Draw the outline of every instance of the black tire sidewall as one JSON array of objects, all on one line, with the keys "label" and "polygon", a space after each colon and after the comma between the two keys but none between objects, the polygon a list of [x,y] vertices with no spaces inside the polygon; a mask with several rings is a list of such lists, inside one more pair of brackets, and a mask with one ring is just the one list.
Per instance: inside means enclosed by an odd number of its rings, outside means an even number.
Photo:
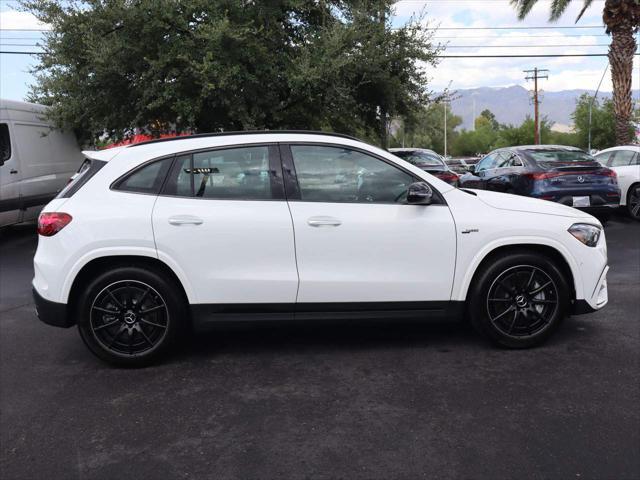
[{"label": "black tire sidewall", "polygon": [[[469,316],[474,327],[495,344],[507,348],[530,348],[541,344],[555,331],[565,316],[570,304],[570,289],[564,274],[552,260],[540,254],[525,251],[509,253],[502,257],[495,259],[483,267],[475,278],[469,297]],[[519,338],[508,336],[496,329],[490,320],[486,307],[486,301],[489,290],[494,280],[505,271],[519,265],[530,265],[540,269],[550,276],[558,290],[559,305],[547,328],[538,333],[531,336]]]},{"label": "black tire sidewall", "polygon": [[637,221],[640,221],[640,216],[638,217],[634,217],[632,213],[632,211],[630,203],[630,199],[633,191],[640,188],[640,184],[635,183],[637,184],[632,184],[629,188],[627,193],[626,204],[626,209],[629,216],[631,218]]},{"label": "black tire sidewall", "polygon": [[[135,367],[148,365],[165,355],[176,339],[186,318],[186,307],[185,302],[175,285],[158,272],[144,268],[132,266],[120,266],[100,274],[90,282],[85,291],[80,295],[76,310],[76,318],[79,332],[82,339],[89,349],[99,358],[114,365]],[[156,348],[148,353],[136,355],[131,357],[111,352],[101,345],[95,338],[90,325],[90,314],[91,306],[95,298],[104,288],[113,283],[124,280],[130,280],[142,282],[150,286],[158,292],[165,302],[169,315],[169,320],[166,334]]]}]

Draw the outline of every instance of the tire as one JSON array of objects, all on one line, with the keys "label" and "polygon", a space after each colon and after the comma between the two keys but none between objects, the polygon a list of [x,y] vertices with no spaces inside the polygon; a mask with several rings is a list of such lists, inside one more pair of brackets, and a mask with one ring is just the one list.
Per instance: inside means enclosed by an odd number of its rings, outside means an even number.
[{"label": "tire", "polygon": [[524,250],[510,253],[483,265],[474,278],[474,286],[470,292],[469,305],[469,314],[473,327],[498,346],[515,349],[528,348],[540,345],[549,337],[562,321],[568,309],[569,303],[570,288],[563,273],[549,257]]},{"label": "tire", "polygon": [[630,216],[637,221],[640,221],[640,184],[637,183],[630,186],[627,195],[627,211]]},{"label": "tire", "polygon": [[87,347],[99,358],[114,365],[135,367],[148,365],[164,356],[175,341],[182,326],[186,324],[187,314],[186,301],[183,297],[180,286],[159,272],[138,266],[120,266],[99,274],[79,297],[76,313],[79,333]]}]

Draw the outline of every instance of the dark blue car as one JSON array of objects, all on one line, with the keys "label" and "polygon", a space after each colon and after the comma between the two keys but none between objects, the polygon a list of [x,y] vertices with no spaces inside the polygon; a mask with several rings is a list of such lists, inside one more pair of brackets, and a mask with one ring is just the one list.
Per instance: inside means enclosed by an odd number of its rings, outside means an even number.
[{"label": "dark blue car", "polygon": [[604,213],[620,205],[620,191],[615,172],[597,162],[592,156],[577,148],[572,147],[548,145],[535,145],[504,148],[493,151],[486,156],[475,166],[474,170],[460,177],[460,187],[491,190],[533,197],[560,203],[596,213]]}]

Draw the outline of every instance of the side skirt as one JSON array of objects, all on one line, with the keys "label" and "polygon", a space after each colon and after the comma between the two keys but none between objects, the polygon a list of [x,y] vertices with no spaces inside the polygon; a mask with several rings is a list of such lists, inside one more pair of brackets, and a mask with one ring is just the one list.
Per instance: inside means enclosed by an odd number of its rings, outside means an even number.
[{"label": "side skirt", "polygon": [[395,320],[414,321],[432,321],[437,322],[462,320],[466,302],[456,301],[432,301],[428,302],[380,302],[326,303],[275,304],[190,304],[194,329],[199,332],[223,324],[245,322],[278,321],[283,322],[291,321],[296,323],[300,321],[316,322],[349,321],[391,321]]}]

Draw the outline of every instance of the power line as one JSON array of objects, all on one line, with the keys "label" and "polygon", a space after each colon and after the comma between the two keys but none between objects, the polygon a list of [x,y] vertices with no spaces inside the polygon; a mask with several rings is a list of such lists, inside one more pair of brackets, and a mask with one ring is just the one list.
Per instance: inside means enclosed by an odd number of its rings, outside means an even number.
[{"label": "power line", "polygon": [[550,29],[554,30],[559,29],[603,29],[605,25],[593,26],[571,25],[573,26],[525,26],[503,27],[440,27],[426,28],[426,30],[518,30],[541,29]]},{"label": "power line", "polygon": [[553,48],[580,47],[608,47],[610,44],[592,44],[588,45],[582,44],[566,44],[564,45],[552,44],[550,45],[448,45],[445,47],[446,49],[453,48],[476,48],[480,49],[483,48],[548,48],[546,47]]},{"label": "power line", "polygon": [[479,39],[496,38],[505,39],[524,38],[528,39],[533,38],[551,38],[560,39],[570,37],[607,37],[610,35],[604,34],[593,34],[588,33],[584,34],[569,34],[547,35],[510,35],[506,36],[505,34],[501,35],[491,35],[469,36],[465,35],[461,36],[434,36],[430,38],[437,39]]},{"label": "power line", "polygon": [[[564,45],[556,44],[550,44],[546,45],[446,45],[445,49],[456,48],[472,48],[476,49],[493,48],[565,48],[571,47],[572,48],[579,47],[583,48],[600,47],[609,47],[609,44],[562,44]],[[14,46],[37,47],[43,46],[41,44],[25,43],[3,43],[3,39],[0,39],[0,46]]]}]

